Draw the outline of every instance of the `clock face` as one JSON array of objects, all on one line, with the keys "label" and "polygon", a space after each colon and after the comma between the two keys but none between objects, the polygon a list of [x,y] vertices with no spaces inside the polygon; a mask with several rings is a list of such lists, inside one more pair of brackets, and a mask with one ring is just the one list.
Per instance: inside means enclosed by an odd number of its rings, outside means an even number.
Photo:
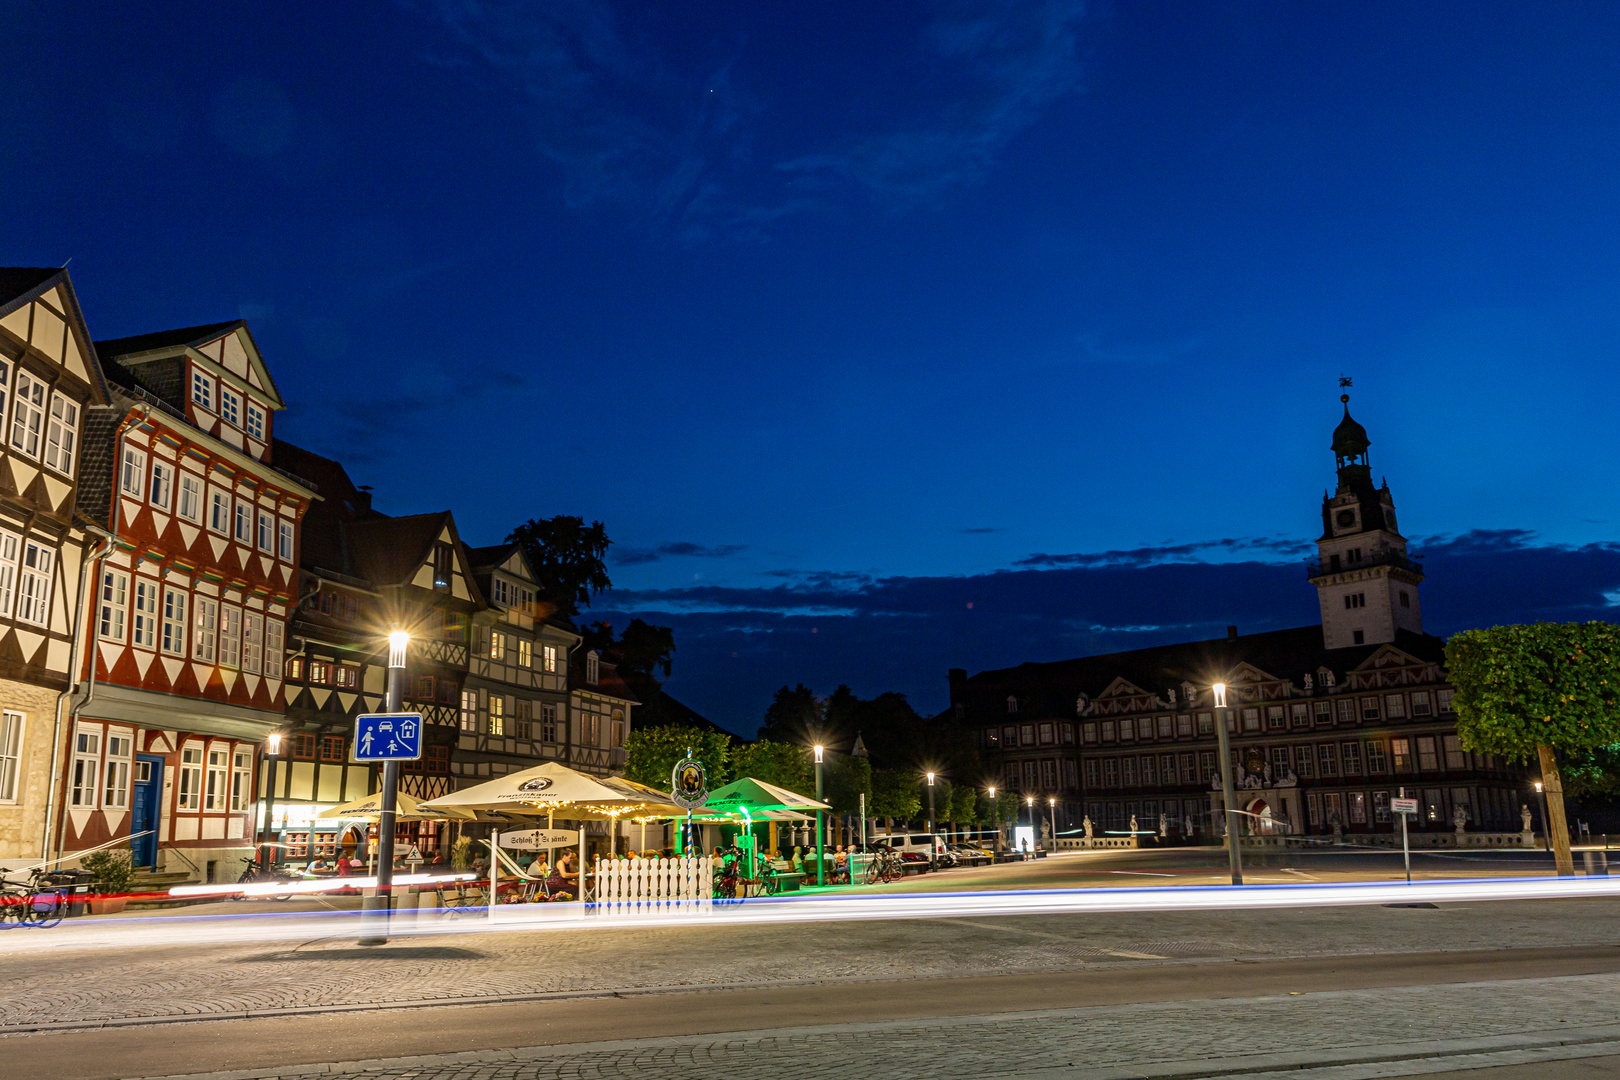
[{"label": "clock face", "polygon": [[1339,511],[1336,516],[1336,522],[1341,527],[1349,527],[1355,525],[1355,512],[1351,509],[1346,508]]}]

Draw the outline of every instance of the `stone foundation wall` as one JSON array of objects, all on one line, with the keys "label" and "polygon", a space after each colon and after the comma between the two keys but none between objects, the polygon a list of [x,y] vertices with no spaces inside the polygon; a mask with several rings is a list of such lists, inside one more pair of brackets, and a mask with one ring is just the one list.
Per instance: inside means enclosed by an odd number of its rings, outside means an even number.
[{"label": "stone foundation wall", "polygon": [[0,708],[25,715],[22,737],[19,775],[15,802],[0,802],[0,865],[37,860],[40,856],[46,819],[46,805],[50,789],[50,764],[58,694],[54,690],[8,680],[0,680]]}]

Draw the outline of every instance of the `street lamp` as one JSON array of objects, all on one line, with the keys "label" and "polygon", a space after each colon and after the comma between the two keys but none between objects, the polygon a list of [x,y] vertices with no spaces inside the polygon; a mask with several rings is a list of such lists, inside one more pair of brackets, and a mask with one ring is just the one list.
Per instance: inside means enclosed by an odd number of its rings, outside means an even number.
[{"label": "street lamp", "polygon": [[[824,828],[823,811],[818,807],[816,814],[816,848],[818,885],[826,886],[824,839]],[[818,743],[814,748],[814,754],[816,789],[816,798],[819,805],[823,800],[823,771],[824,747]]]},{"label": "street lamp", "polygon": [[1026,796],[1026,802],[1028,809],[1031,824],[1030,826],[1032,837],[1035,831],[1034,805],[1035,801],[1034,796]]},{"label": "street lamp", "polygon": [[261,868],[268,869],[273,865],[273,811],[275,792],[277,764],[282,736],[280,732],[270,732],[266,739],[266,756],[269,762],[266,777],[265,814],[262,835],[271,842],[255,853],[259,858]]},{"label": "street lamp", "polygon": [[1544,789],[1543,781],[1535,781],[1534,786],[1539,798],[1541,809],[1541,818],[1544,837],[1544,850],[1551,852],[1550,839],[1551,830],[1548,826],[1548,811],[1546,795]]},{"label": "street lamp", "polygon": [[931,836],[934,830],[935,805],[934,800],[935,772],[926,772],[926,778],[928,790],[929,809],[927,831]]},{"label": "street lamp", "polygon": [[1049,817],[1051,836],[1050,841],[1055,851],[1055,842],[1057,837],[1057,833],[1055,819],[1055,797],[1048,796],[1049,810]]},{"label": "street lamp", "polygon": [[[359,940],[360,945],[380,945],[386,943],[389,917],[392,907],[392,878],[399,765],[397,760],[389,759],[383,763],[381,799],[378,824],[377,884],[375,894],[364,898],[362,904],[362,923],[366,935]],[[403,630],[394,630],[387,637],[389,649],[385,704],[385,713],[402,712],[405,674],[410,634]],[[492,878],[497,874],[498,856],[492,845],[491,856]],[[491,905],[496,901],[492,889]]]},{"label": "street lamp", "polygon": [[993,785],[988,788],[988,793],[992,806],[993,824],[995,832],[995,852],[999,855],[1001,848],[1001,836],[999,828],[999,807],[996,799],[997,789]]},{"label": "street lamp", "polygon": [[1222,683],[1215,683],[1212,688],[1214,697],[1216,727],[1223,801],[1223,818],[1226,833],[1232,885],[1243,885],[1240,849],[1239,845],[1232,763],[1227,727],[1230,711],[1226,703],[1226,686]]}]

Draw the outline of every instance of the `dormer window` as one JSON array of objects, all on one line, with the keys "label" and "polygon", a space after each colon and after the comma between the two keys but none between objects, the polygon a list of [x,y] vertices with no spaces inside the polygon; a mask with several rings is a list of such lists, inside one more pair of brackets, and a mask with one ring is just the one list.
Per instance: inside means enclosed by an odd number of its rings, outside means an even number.
[{"label": "dormer window", "polygon": [[199,371],[194,371],[192,382],[192,399],[195,404],[204,409],[212,410],[214,406],[214,388],[213,381],[206,375]]},{"label": "dormer window", "polygon": [[1318,677],[1323,687],[1332,688],[1335,684],[1335,677],[1332,671],[1325,668],[1318,669]]},{"label": "dormer window", "polygon": [[1010,695],[1007,699],[1007,712],[1009,715],[1018,713],[1018,701],[1016,697]]},{"label": "dormer window", "polygon": [[220,402],[220,414],[223,419],[234,426],[240,426],[240,397],[232,391],[222,387],[219,394]]},{"label": "dormer window", "polygon": [[248,435],[257,440],[262,441],[264,437],[264,424],[265,418],[263,410],[250,402],[245,409],[245,429]]},{"label": "dormer window", "polygon": [[588,684],[595,685],[599,684],[600,668],[600,661],[599,654],[595,651],[591,651],[586,655],[585,679]]},{"label": "dormer window", "polygon": [[454,555],[452,546],[447,543],[439,543],[435,545],[433,556],[434,578],[434,589],[439,590],[449,590],[454,563]]}]

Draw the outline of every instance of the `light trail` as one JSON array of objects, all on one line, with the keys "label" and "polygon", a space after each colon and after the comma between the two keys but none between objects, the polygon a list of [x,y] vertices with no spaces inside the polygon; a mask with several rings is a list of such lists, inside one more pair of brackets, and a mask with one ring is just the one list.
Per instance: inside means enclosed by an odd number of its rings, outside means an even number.
[{"label": "light trail", "polygon": [[[388,931],[390,938],[517,932],[612,930],[906,919],[1144,912],[1149,913],[1582,898],[1620,898],[1620,878],[1596,876],[1334,884],[1295,883],[1234,886],[1167,886],[929,893],[839,894],[723,901],[676,910],[635,911],[577,904],[498,905],[493,920],[483,908],[450,918],[433,909],[395,914]],[[63,949],[275,942],[362,936],[358,910],[306,913],[135,916],[67,921],[53,929],[13,928],[0,937],[6,954]]]}]

